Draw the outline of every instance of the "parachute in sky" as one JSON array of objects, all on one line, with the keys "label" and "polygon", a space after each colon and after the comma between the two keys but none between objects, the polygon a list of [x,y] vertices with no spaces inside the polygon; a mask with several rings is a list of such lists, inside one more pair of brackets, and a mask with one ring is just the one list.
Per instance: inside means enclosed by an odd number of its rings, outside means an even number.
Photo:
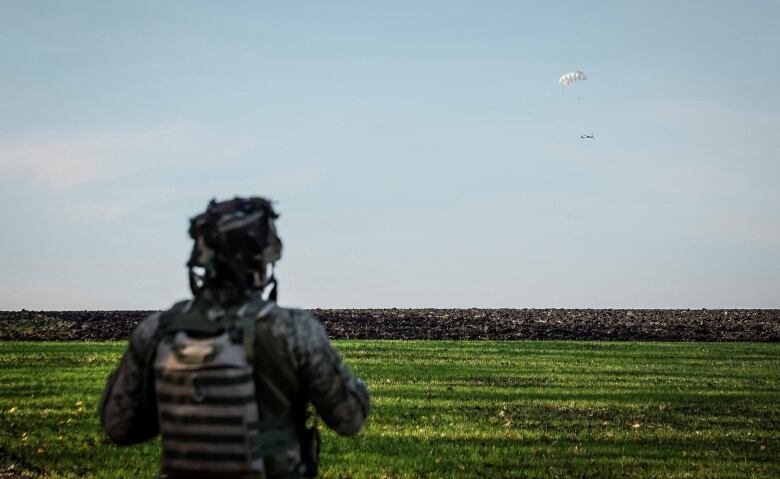
[{"label": "parachute in sky", "polygon": [[580,71],[574,71],[567,73],[560,77],[559,82],[562,86],[567,86],[577,81],[582,80],[586,80],[587,76],[584,72]]}]

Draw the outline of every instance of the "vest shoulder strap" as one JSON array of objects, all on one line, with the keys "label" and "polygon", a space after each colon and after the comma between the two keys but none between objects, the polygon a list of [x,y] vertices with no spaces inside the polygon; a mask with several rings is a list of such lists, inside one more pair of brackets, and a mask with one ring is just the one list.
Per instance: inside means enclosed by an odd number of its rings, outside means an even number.
[{"label": "vest shoulder strap", "polygon": [[265,300],[259,297],[256,297],[244,304],[237,312],[238,317],[242,331],[245,353],[249,362],[253,363],[255,356],[256,330],[256,321],[262,318],[271,312],[276,306],[275,302]]},{"label": "vest shoulder strap", "polygon": [[244,347],[248,359],[254,366],[256,381],[257,397],[262,398],[265,406],[276,414],[290,409],[291,399],[286,391],[294,389],[296,385],[288,384],[291,380],[289,373],[281,370],[280,366],[284,363],[280,355],[279,346],[271,335],[267,334],[267,328],[258,329],[258,322],[267,317],[278,307],[275,302],[264,300],[258,297],[248,302],[238,310],[243,335]]}]

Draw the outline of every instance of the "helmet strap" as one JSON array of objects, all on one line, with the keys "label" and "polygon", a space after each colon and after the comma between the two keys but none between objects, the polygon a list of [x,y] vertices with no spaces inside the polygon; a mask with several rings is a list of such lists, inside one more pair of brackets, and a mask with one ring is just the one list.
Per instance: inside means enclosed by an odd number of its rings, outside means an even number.
[{"label": "helmet strap", "polygon": [[271,289],[268,296],[268,300],[275,302],[277,301],[278,283],[277,279],[275,277],[274,271],[275,267],[273,263],[271,265],[271,274],[267,282],[266,287],[271,284]]}]

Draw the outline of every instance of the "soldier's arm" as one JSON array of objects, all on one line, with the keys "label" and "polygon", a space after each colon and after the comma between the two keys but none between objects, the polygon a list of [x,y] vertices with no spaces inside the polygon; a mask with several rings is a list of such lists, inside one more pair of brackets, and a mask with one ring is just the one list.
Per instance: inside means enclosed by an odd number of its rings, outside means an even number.
[{"label": "soldier's arm", "polygon": [[128,347],[118,367],[108,379],[100,404],[99,411],[102,427],[113,443],[120,445],[135,444],[155,437],[159,432],[157,420],[156,402],[154,400],[154,388],[148,376],[150,369],[146,363],[150,357],[150,348],[154,347],[154,337],[159,320],[159,313],[155,313],[138,325],[131,335]]},{"label": "soldier's arm", "polygon": [[323,327],[314,317],[306,313],[306,321],[301,321],[304,333],[298,336],[302,339],[300,372],[303,387],[319,415],[330,428],[342,435],[353,435],[359,432],[370,411],[370,398],[366,385],[352,374],[343,363],[340,356],[330,343]]}]

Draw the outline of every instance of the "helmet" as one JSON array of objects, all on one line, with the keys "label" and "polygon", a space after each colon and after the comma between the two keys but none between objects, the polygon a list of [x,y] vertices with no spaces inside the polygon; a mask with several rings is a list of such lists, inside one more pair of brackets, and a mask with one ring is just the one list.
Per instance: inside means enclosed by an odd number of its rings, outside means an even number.
[{"label": "helmet", "polygon": [[267,264],[273,266],[281,257],[282,243],[277,235],[274,222],[279,216],[274,210],[270,200],[261,197],[237,198],[219,202],[213,198],[204,212],[190,219],[189,235],[195,241],[188,264],[191,290],[195,296],[207,296],[221,302],[258,290],[262,291],[268,284],[272,283],[271,299],[276,300],[276,281],[272,270],[269,278],[266,274]]}]

